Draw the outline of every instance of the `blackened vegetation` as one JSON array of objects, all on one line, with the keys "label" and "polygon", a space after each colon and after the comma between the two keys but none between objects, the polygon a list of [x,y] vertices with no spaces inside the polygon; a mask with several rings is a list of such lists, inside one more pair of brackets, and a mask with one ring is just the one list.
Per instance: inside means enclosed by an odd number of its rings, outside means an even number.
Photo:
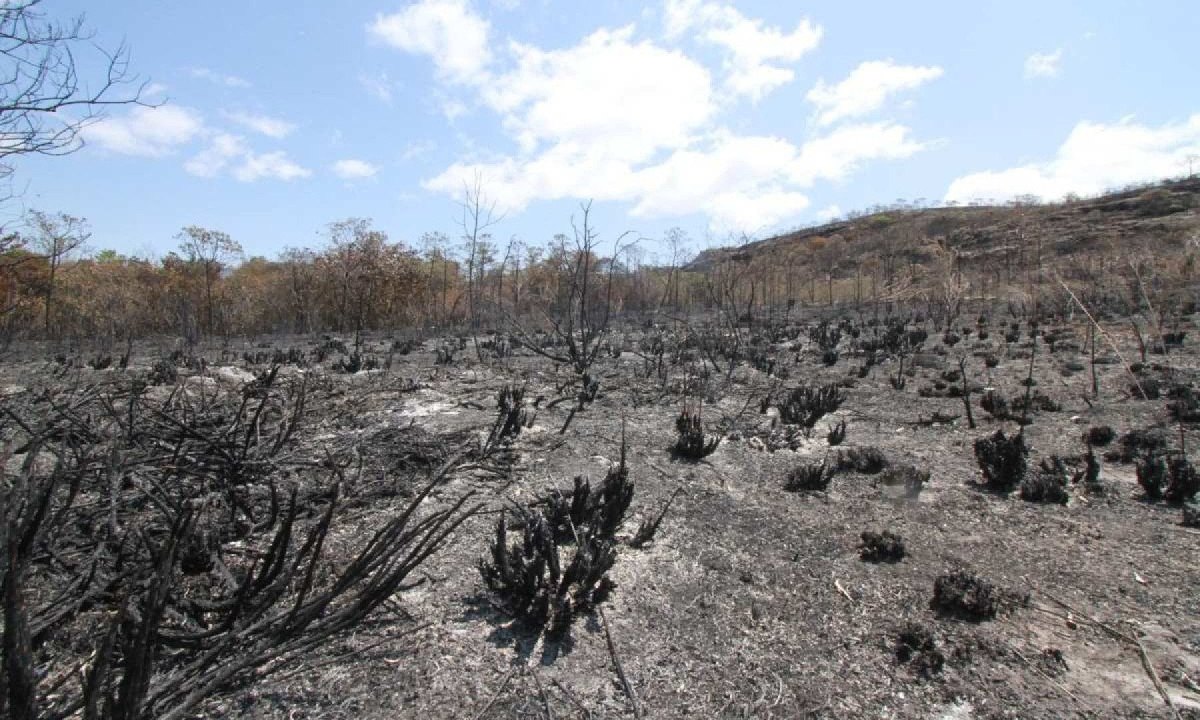
[{"label": "blackened vegetation", "polygon": [[993,436],[976,439],[974,446],[974,451],[977,462],[983,475],[983,485],[990,491],[1002,494],[1007,494],[1017,487],[1024,478],[1026,470],[1026,458],[1028,453],[1023,434],[1019,432],[1011,437],[1006,436],[1002,430],[997,430]]},{"label": "blackened vegetation", "polygon": [[1067,470],[1062,460],[1056,456],[1052,456],[1043,460],[1033,472],[1027,474],[1020,484],[1020,497],[1025,501],[1044,504],[1055,504],[1066,505],[1069,499]]},{"label": "blackened vegetation", "polygon": [[827,460],[819,463],[805,463],[792,468],[785,479],[783,487],[787,492],[810,492],[827,490],[832,474],[829,470]]},{"label": "blackened vegetation", "polygon": [[[3,711],[12,718],[84,716],[122,718],[187,717],[211,696],[237,689],[301,660],[311,651],[352,630],[404,587],[412,573],[478,508],[466,508],[469,494],[428,511],[424,503],[458,461],[449,459],[412,499],[346,557],[332,562],[325,551],[349,480],[338,462],[327,463],[332,482],[305,490],[281,482],[293,434],[305,417],[307,388],[303,380],[284,384],[274,367],[239,393],[206,393],[199,399],[180,388],[161,401],[123,384],[77,388],[48,396],[52,409],[7,407],[4,414],[28,436],[19,470],[6,473],[10,486],[0,502],[0,531],[8,553],[0,575],[4,601]],[[0,458],[7,466],[11,449]]]},{"label": "blackened vegetation", "polygon": [[831,426],[826,437],[827,441],[830,446],[835,446],[839,445],[845,440],[846,434],[846,422],[843,420],[836,425]]},{"label": "blackened vegetation", "polygon": [[1200,490],[1200,476],[1185,456],[1177,455],[1167,458],[1162,455],[1148,455],[1137,462],[1136,468],[1137,478],[1145,494],[1147,500],[1154,501],[1164,500],[1177,505],[1192,501]]},{"label": "blackened vegetation", "polygon": [[1156,428],[1148,429],[1134,429],[1120,436],[1116,447],[1104,455],[1105,459],[1113,462],[1132,463],[1143,457],[1165,453],[1167,446],[1167,440],[1163,430]]},{"label": "blackened vegetation", "polygon": [[785,424],[801,426],[805,431],[806,436],[810,435],[813,427],[825,415],[836,411],[845,399],[840,388],[835,383],[818,387],[803,385],[792,390],[784,401],[779,404],[780,420]]},{"label": "blackened vegetation", "polygon": [[910,464],[899,464],[885,469],[879,479],[880,484],[887,486],[902,486],[904,490],[904,496],[909,499],[917,499],[926,484],[930,479],[930,471],[922,470]]},{"label": "blackened vegetation", "polygon": [[883,530],[882,532],[864,531],[861,535],[860,558],[865,561],[875,563],[897,563],[906,556],[906,548],[902,538],[888,530]]},{"label": "blackened vegetation", "polygon": [[531,509],[518,508],[514,510],[523,525],[520,539],[510,545],[505,512],[498,521],[489,559],[480,560],[479,567],[484,583],[493,595],[497,606],[532,632],[545,634],[551,640],[565,639],[575,618],[592,610],[608,598],[615,585],[607,575],[617,558],[616,532],[622,523],[635,489],[628,476],[623,444],[620,462],[611,468],[600,485],[593,489],[585,478],[576,477],[571,493],[553,492]]},{"label": "blackened vegetation", "polygon": [[993,619],[1003,610],[1028,601],[1028,597],[996,586],[987,580],[964,569],[957,569],[937,577],[935,581],[933,598],[931,604],[934,609],[943,615],[973,622],[979,622]]},{"label": "blackened vegetation", "polygon": [[715,452],[721,441],[721,436],[706,437],[704,430],[701,410],[699,406],[693,408],[685,405],[676,421],[677,438],[673,448],[675,456],[691,460],[700,460]]},{"label": "blackened vegetation", "polygon": [[534,418],[529,412],[525,403],[525,388],[509,384],[504,386],[498,391],[496,400],[498,413],[486,442],[486,447],[491,448],[495,447],[498,443],[515,439],[520,433],[522,429],[531,426]]},{"label": "blackened vegetation", "polygon": [[838,451],[836,465],[838,472],[856,472],[871,475],[879,473],[889,466],[889,462],[885,454],[876,447],[872,446],[850,448],[845,451]]},{"label": "blackened vegetation", "polygon": [[911,622],[903,626],[898,633],[895,644],[895,656],[898,663],[910,665],[919,676],[927,677],[941,671],[945,663],[945,657],[939,648],[933,632],[922,624]]},{"label": "blackened vegetation", "polygon": [[1116,436],[1115,432],[1110,426],[1093,426],[1088,429],[1085,434],[1085,441],[1089,446],[1102,447],[1106,446],[1114,440]]}]

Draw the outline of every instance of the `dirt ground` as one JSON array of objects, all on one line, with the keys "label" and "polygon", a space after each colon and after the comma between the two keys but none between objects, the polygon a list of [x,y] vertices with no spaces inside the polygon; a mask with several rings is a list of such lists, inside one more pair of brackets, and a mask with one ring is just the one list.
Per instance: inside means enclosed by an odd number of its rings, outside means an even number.
[{"label": "dirt ground", "polygon": [[[838,362],[826,367],[805,336],[771,346],[786,381],[744,365],[703,383],[705,426],[725,437],[715,453],[697,462],[671,453],[689,365],[671,366],[665,383],[647,375],[637,349],[638,330],[617,332],[614,344],[626,352],[599,360],[600,396],[559,433],[573,404],[551,405],[569,372],[527,352],[480,361],[469,344],[452,365],[435,365],[436,338],[380,370],[334,373],[328,363],[291,371],[316,377],[308,417],[295,439],[300,454],[357,453],[368,479],[403,474],[394,450],[418,432],[460,445],[481,442],[496,416],[496,392],[507,383],[525,385],[538,406],[533,423],[512,444],[512,467],[503,474],[482,469],[456,473],[428,501],[443,504],[473,491],[487,509],[462,526],[449,546],[424,564],[421,580],[357,633],[237,694],[215,699],[205,706],[206,717],[315,718],[905,718],[1200,717],[1200,530],[1183,526],[1179,507],[1145,501],[1131,464],[1101,459],[1100,493],[1073,483],[1067,505],[1037,504],[984,491],[972,448],[975,439],[1019,426],[989,417],[972,396],[975,429],[968,428],[961,399],[936,388],[965,355],[968,380],[1008,398],[1021,396],[1031,363],[1028,337],[1009,345],[995,329],[987,341],[970,335],[951,348],[935,333],[905,365],[912,368],[903,389],[893,388],[897,360],[884,360],[863,379],[855,372],[863,362],[846,340]],[[575,474],[599,479],[619,456],[623,433],[636,492],[622,535],[629,535],[680,489],[654,541],[642,549],[622,547],[611,576],[618,586],[602,612],[576,622],[568,642],[547,644],[518,629],[490,603],[479,574],[500,508],[570,485]],[[1189,449],[1200,443],[1195,426],[1176,427],[1167,413],[1167,399],[1135,400],[1125,362],[1140,359],[1127,323],[1105,326],[1117,348],[1099,344],[1098,397],[1092,397],[1087,354],[1072,346],[1052,352],[1039,339],[1033,369],[1037,390],[1062,407],[1036,412],[1025,430],[1032,468],[1052,454],[1074,461],[1085,451],[1082,434],[1090,427],[1108,425],[1118,433],[1160,425],[1174,447],[1183,433]],[[921,493],[912,499],[873,475],[839,471],[825,492],[786,492],[782,486],[789,469],[857,447],[879,448],[892,465],[911,464],[931,474]],[[805,383],[844,382],[846,400],[793,448],[768,449],[780,431],[777,408],[760,413],[759,399]],[[963,567],[1022,598],[992,620],[974,622],[945,615],[931,606],[937,577]],[[138,370],[65,370],[37,349],[0,368],[0,403],[58,376],[83,381]],[[405,492],[347,504],[332,538],[332,562],[404,506]],[[230,387],[255,368],[241,354],[264,348],[309,347],[315,339],[267,338],[209,348],[205,373]],[[1148,359],[1139,377],[1186,385],[1200,377],[1195,338]],[[860,533],[886,529],[902,537],[908,554],[896,564],[860,560]],[[899,634],[914,625],[925,630],[941,660],[939,669],[897,656]],[[848,426],[845,442],[830,448],[825,430],[840,419]],[[393,338],[379,336],[368,348],[383,358]],[[145,345],[137,349],[146,364],[167,348]],[[1083,344],[1084,325],[1070,324],[1076,347]]]}]

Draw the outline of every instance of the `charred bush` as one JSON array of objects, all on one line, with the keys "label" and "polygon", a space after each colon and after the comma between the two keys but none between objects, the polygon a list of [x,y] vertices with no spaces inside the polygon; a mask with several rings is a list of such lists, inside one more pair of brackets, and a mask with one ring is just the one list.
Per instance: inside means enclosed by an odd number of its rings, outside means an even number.
[{"label": "charred bush", "polygon": [[1182,507],[1182,518],[1181,522],[1183,526],[1191,528],[1200,528],[1200,506],[1187,504]]},{"label": "charred bush", "polygon": [[1192,501],[1200,490],[1200,475],[1182,453],[1171,458],[1168,464],[1168,482],[1162,497],[1169,503],[1177,505]]},{"label": "charred bush", "polygon": [[993,619],[1004,609],[1026,602],[1028,598],[999,587],[973,573],[963,569],[958,569],[937,577],[935,581],[932,605],[935,610],[945,615],[973,622],[979,622]]},{"label": "charred bush", "polygon": [[633,486],[628,477],[623,448],[620,464],[612,467],[599,487],[594,490],[584,478],[576,478],[571,494],[552,493],[538,509],[516,509],[524,527],[520,539],[510,545],[505,513],[500,514],[489,558],[480,560],[479,569],[484,582],[499,607],[528,629],[556,640],[566,636],[575,618],[594,609],[609,597],[616,584],[607,576],[617,557],[616,531],[620,526],[633,495]]},{"label": "charred bush", "polygon": [[1168,469],[1166,460],[1160,455],[1147,455],[1136,462],[1136,474],[1137,480],[1142,489],[1147,500],[1158,501],[1163,498],[1163,490],[1168,481]]},{"label": "charred bush", "polygon": [[903,538],[887,530],[881,532],[865,531],[861,534],[860,557],[863,561],[875,563],[896,563],[903,559],[907,553]]},{"label": "charred bush", "polygon": [[1007,494],[1019,485],[1025,476],[1028,449],[1025,444],[1023,434],[1019,432],[1011,437],[1007,437],[1002,430],[998,430],[993,436],[976,439],[974,446],[974,453],[984,479],[984,486],[992,492]]},{"label": "charred bush", "polygon": [[496,397],[497,411],[497,417],[493,424],[486,442],[486,448],[494,448],[501,442],[511,440],[519,436],[522,429],[531,425],[534,417],[529,413],[525,403],[525,388],[507,384],[498,391]]},{"label": "charred bush", "polygon": [[827,442],[830,446],[835,446],[839,445],[845,440],[846,434],[846,424],[842,419],[837,425],[831,426],[826,436]]},{"label": "charred bush", "polygon": [[700,460],[715,452],[721,441],[721,436],[706,437],[700,408],[692,409],[685,407],[676,419],[677,438],[673,449],[675,456],[691,460]]},{"label": "charred bush", "polygon": [[819,463],[806,463],[795,467],[789,471],[783,485],[784,490],[791,492],[808,492],[823,491],[827,489],[831,479],[831,474],[826,460]]},{"label": "charred bush", "polygon": [[901,664],[910,664],[919,676],[927,677],[942,671],[946,658],[938,647],[934,634],[925,626],[911,621],[902,627],[897,636],[894,649],[897,662]]},{"label": "charred bush", "polygon": [[872,446],[850,448],[845,451],[838,451],[836,466],[839,472],[856,472],[871,475],[879,473],[889,466],[889,462],[885,454],[879,448]]},{"label": "charred bush", "polygon": [[844,400],[841,390],[835,383],[818,387],[803,385],[792,390],[779,408],[781,421],[786,424],[799,425],[809,432],[823,416],[836,411]]},{"label": "charred bush", "polygon": [[1161,429],[1151,428],[1149,429],[1134,429],[1120,436],[1116,447],[1104,455],[1105,459],[1113,462],[1130,463],[1147,456],[1164,454],[1167,447],[1167,439]]},{"label": "charred bush", "polygon": [[1059,457],[1053,457],[1043,460],[1039,467],[1032,472],[1027,474],[1020,484],[1020,496],[1024,501],[1044,504],[1052,504],[1067,505],[1069,498],[1067,487],[1068,479],[1066,469]]},{"label": "charred bush", "polygon": [[922,470],[910,464],[901,464],[886,468],[880,477],[880,484],[891,487],[903,487],[905,498],[916,499],[930,479],[930,471]]},{"label": "charred bush", "polygon": [[1012,418],[1012,413],[1007,401],[996,392],[992,390],[989,390],[980,396],[980,407],[992,417],[997,420],[1006,420]]},{"label": "charred bush", "polygon": [[1108,426],[1093,426],[1088,429],[1084,436],[1084,440],[1089,446],[1102,447],[1106,446],[1114,440],[1116,436],[1115,430]]}]

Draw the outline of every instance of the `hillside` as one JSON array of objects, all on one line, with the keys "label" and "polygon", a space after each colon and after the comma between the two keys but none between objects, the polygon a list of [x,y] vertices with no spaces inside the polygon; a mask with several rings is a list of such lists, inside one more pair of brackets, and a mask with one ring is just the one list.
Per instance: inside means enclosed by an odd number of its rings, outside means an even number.
[{"label": "hillside", "polygon": [[684,269],[695,272],[708,272],[729,259],[744,263],[785,258],[789,267],[810,272],[818,264],[822,275],[831,267],[835,278],[853,275],[855,264],[866,257],[897,257],[903,264],[928,262],[935,248],[950,250],[962,261],[977,265],[1005,255],[1036,249],[1041,260],[1068,260],[1081,253],[1090,254],[1098,249],[1131,250],[1151,242],[1157,251],[1180,246],[1200,232],[1200,178],[1193,177],[1076,201],[1037,205],[970,206],[917,209],[894,209],[803,229],[735,247],[717,248],[703,251]]}]

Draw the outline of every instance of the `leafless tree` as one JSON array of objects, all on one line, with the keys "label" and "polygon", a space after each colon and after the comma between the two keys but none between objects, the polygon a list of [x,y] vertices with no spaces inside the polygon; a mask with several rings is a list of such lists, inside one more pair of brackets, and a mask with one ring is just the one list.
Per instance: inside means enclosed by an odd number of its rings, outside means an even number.
[{"label": "leafless tree", "polygon": [[[112,105],[141,104],[146,83],[129,74],[129,49],[123,43],[110,52],[95,44],[82,16],[63,22],[49,18],[41,9],[42,0],[14,0],[0,4],[0,178],[12,175],[12,158],[28,154],[63,155],[77,150],[82,144],[80,133],[83,128],[101,118],[105,108]],[[96,79],[81,77],[77,61],[90,51],[101,54],[103,68]]]},{"label": "leafless tree", "polygon": [[609,329],[613,305],[613,283],[616,272],[621,266],[620,259],[632,244],[628,239],[632,231],[623,232],[614,243],[612,255],[605,260],[598,256],[598,235],[591,223],[591,202],[581,203],[582,226],[572,219],[573,247],[567,246],[568,238],[564,235],[558,235],[557,256],[561,265],[558,271],[561,279],[557,295],[539,308],[556,342],[548,346],[535,339],[518,317],[509,315],[511,329],[523,345],[536,354],[571,367],[581,385],[578,408],[594,398],[599,384],[591,375],[591,369],[603,346],[602,341]]}]

